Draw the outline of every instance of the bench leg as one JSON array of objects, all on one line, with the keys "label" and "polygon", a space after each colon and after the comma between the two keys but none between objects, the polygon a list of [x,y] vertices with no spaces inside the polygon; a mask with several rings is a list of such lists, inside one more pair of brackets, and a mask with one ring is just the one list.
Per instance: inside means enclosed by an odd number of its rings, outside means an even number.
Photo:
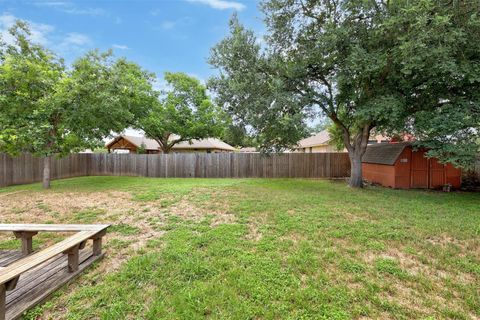
[{"label": "bench leg", "polygon": [[75,272],[78,270],[79,266],[79,247],[78,245],[72,248],[67,252],[68,256],[68,270],[70,273]]},{"label": "bench leg", "polygon": [[26,255],[27,255],[33,252],[33,244],[32,237],[38,233],[36,232],[18,231],[20,232],[14,232],[16,238],[18,239],[20,238],[22,242],[22,253]]},{"label": "bench leg", "polygon": [[4,284],[2,285],[0,285],[0,320],[5,320],[6,314],[6,288]]},{"label": "bench leg", "polygon": [[98,256],[101,255],[102,251],[102,237],[98,237],[93,239],[93,254],[94,256]]}]

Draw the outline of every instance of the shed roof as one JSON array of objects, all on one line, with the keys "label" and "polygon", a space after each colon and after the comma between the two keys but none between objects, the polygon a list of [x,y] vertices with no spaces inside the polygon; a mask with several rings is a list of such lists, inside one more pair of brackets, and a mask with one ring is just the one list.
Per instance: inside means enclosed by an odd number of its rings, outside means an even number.
[{"label": "shed roof", "polygon": [[[178,143],[172,147],[173,150],[178,149],[215,149],[232,151],[236,149],[225,142],[215,138],[208,138],[204,139],[198,140],[194,139],[191,142],[185,141]],[[159,150],[159,144],[155,140],[144,137],[121,135],[110,142],[106,144],[107,147],[111,145],[119,139],[123,138],[127,140],[131,143],[138,147],[144,144],[147,150]],[[178,137],[172,135],[171,140]]]},{"label": "shed roof", "polygon": [[381,164],[388,165],[393,165],[405,148],[412,144],[408,142],[402,142],[400,143],[382,143],[370,145],[368,146],[366,151],[362,158],[362,162],[367,163]]}]

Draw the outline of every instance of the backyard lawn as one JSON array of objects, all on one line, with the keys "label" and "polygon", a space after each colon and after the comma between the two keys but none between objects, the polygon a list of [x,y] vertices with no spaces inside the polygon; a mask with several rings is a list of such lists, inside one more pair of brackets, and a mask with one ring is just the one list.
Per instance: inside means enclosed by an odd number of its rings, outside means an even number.
[{"label": "backyard lawn", "polygon": [[[362,190],[352,190],[345,183],[324,180],[200,179],[156,179],[125,177],[86,177],[54,181],[51,190],[43,191],[38,184],[0,189],[0,223],[112,223],[105,245],[107,256],[44,304],[29,312],[25,318],[66,319],[325,319],[377,318],[386,319],[427,318],[475,319],[480,317],[480,193],[446,193],[427,191],[401,191],[372,187]],[[36,248],[59,240],[59,235],[42,233],[34,238]],[[19,249],[19,242],[5,233],[0,239],[0,249]]]}]

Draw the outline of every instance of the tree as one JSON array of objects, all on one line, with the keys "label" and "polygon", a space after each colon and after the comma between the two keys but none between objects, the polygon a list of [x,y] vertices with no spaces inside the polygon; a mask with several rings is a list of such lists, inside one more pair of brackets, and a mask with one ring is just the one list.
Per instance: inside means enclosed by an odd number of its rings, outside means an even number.
[{"label": "tree", "polygon": [[404,81],[398,82],[398,89],[406,101],[406,112],[403,117],[404,121],[384,129],[392,135],[404,131],[412,133],[417,138],[416,145],[428,148],[427,156],[439,158],[443,162],[449,162],[464,168],[470,168],[474,163],[476,154],[480,152],[480,17],[480,7],[477,1],[417,1],[389,18],[390,30],[398,30],[398,43],[392,50],[392,54]]},{"label": "tree", "polygon": [[146,154],[147,152],[146,148],[147,148],[144,142],[143,141],[137,149],[137,154]]},{"label": "tree", "polygon": [[[209,81],[212,90],[216,91],[218,101],[226,110],[250,123],[264,137],[264,145],[295,145],[305,119],[318,117],[317,107],[330,119],[341,133],[343,142],[348,151],[352,169],[349,184],[353,187],[362,187],[361,159],[366,149],[371,130],[400,132],[418,123],[420,113],[429,114],[438,112],[438,106],[445,95],[450,103],[460,98],[470,107],[458,112],[459,119],[469,116],[475,103],[472,87],[478,86],[478,48],[479,20],[477,15],[457,15],[453,3],[431,0],[414,1],[312,0],[269,0],[262,3],[268,33],[264,50],[258,43],[253,32],[245,29],[234,16],[230,23],[230,35],[212,49],[210,63],[219,70],[219,75]],[[456,88],[450,93],[448,82],[455,79]],[[472,67],[467,80],[463,78],[465,68]],[[473,93],[463,98],[464,88]],[[464,50],[470,54],[459,55]],[[420,57],[429,57],[424,62]],[[420,74],[428,69],[426,75]]]},{"label": "tree", "polygon": [[157,141],[163,153],[168,154],[174,145],[180,142],[219,136],[224,128],[223,120],[224,116],[219,108],[214,105],[206,93],[206,88],[198,80],[183,73],[174,73],[166,72],[165,77],[169,90],[163,93],[163,96],[151,103],[145,116],[139,118],[135,126],[139,129],[143,130],[148,137]]},{"label": "tree", "polygon": [[9,30],[16,42],[10,44],[2,43],[0,49],[0,150],[13,155],[22,152],[30,152],[35,155],[44,157],[43,176],[43,186],[49,189],[51,159],[53,155],[62,155],[88,148],[94,148],[102,143],[102,138],[109,135],[112,131],[120,132],[143,112],[143,106],[151,100],[156,98],[151,84],[152,76],[134,64],[122,59],[114,61],[110,53],[91,52],[76,61],[71,68],[66,68],[61,58],[29,40],[30,32],[27,23],[19,21]]},{"label": "tree", "polygon": [[331,121],[327,118],[321,118],[319,122],[313,125],[309,126],[308,127],[308,132],[310,136],[314,135],[324,130],[326,130],[332,125]]},{"label": "tree", "polygon": [[248,134],[247,130],[244,125],[240,124],[229,123],[224,130],[222,136],[222,140],[227,143],[233,146],[238,147],[250,147],[255,145],[254,139]]}]

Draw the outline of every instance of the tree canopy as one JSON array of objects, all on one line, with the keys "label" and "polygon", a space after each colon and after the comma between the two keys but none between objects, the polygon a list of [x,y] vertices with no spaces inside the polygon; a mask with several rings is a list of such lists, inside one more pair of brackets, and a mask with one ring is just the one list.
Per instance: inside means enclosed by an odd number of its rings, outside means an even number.
[{"label": "tree canopy", "polygon": [[147,113],[143,116],[138,118],[135,125],[137,128],[143,130],[147,136],[155,140],[159,143],[161,150],[165,153],[169,153],[172,147],[179,142],[220,136],[224,128],[225,117],[221,110],[215,106],[207,95],[205,86],[201,84],[199,80],[184,73],[174,73],[168,72],[164,74],[168,89],[163,92],[158,100],[153,101],[148,106]]},{"label": "tree canopy", "polygon": [[230,23],[230,35],[213,47],[209,62],[220,72],[208,82],[217,95],[218,103],[233,115],[242,119],[256,129],[264,147],[283,147],[294,145],[303,134],[306,119],[319,117],[318,109],[335,124],[349,153],[352,166],[351,186],[358,187],[362,185],[361,160],[372,130],[389,133],[414,132],[422,144],[436,148],[431,152],[458,165],[466,165],[478,149],[479,118],[478,114],[479,48],[480,20],[478,16],[478,5],[465,1],[450,2],[433,0],[410,1],[316,0],[269,0],[262,3],[267,30],[263,48],[252,31],[245,29],[234,15]]},{"label": "tree canopy", "polygon": [[231,121],[231,119],[226,119],[227,123],[221,137],[223,141],[232,146],[239,147],[252,147],[256,146],[256,142],[254,138],[250,136],[249,132],[245,126],[241,124],[236,124]]},{"label": "tree canopy", "polygon": [[111,53],[90,52],[80,58],[68,69],[63,60],[48,50],[30,40],[30,32],[27,23],[18,21],[9,31],[15,43],[0,43],[0,150],[12,154],[23,152],[29,152],[35,155],[46,157],[44,169],[44,186],[49,188],[49,158],[55,154],[62,154],[94,147],[103,144],[102,138],[108,136],[113,131],[118,132],[123,130],[144,112],[144,106],[157,98],[152,88],[153,76],[135,64],[122,59],[114,60]]}]

